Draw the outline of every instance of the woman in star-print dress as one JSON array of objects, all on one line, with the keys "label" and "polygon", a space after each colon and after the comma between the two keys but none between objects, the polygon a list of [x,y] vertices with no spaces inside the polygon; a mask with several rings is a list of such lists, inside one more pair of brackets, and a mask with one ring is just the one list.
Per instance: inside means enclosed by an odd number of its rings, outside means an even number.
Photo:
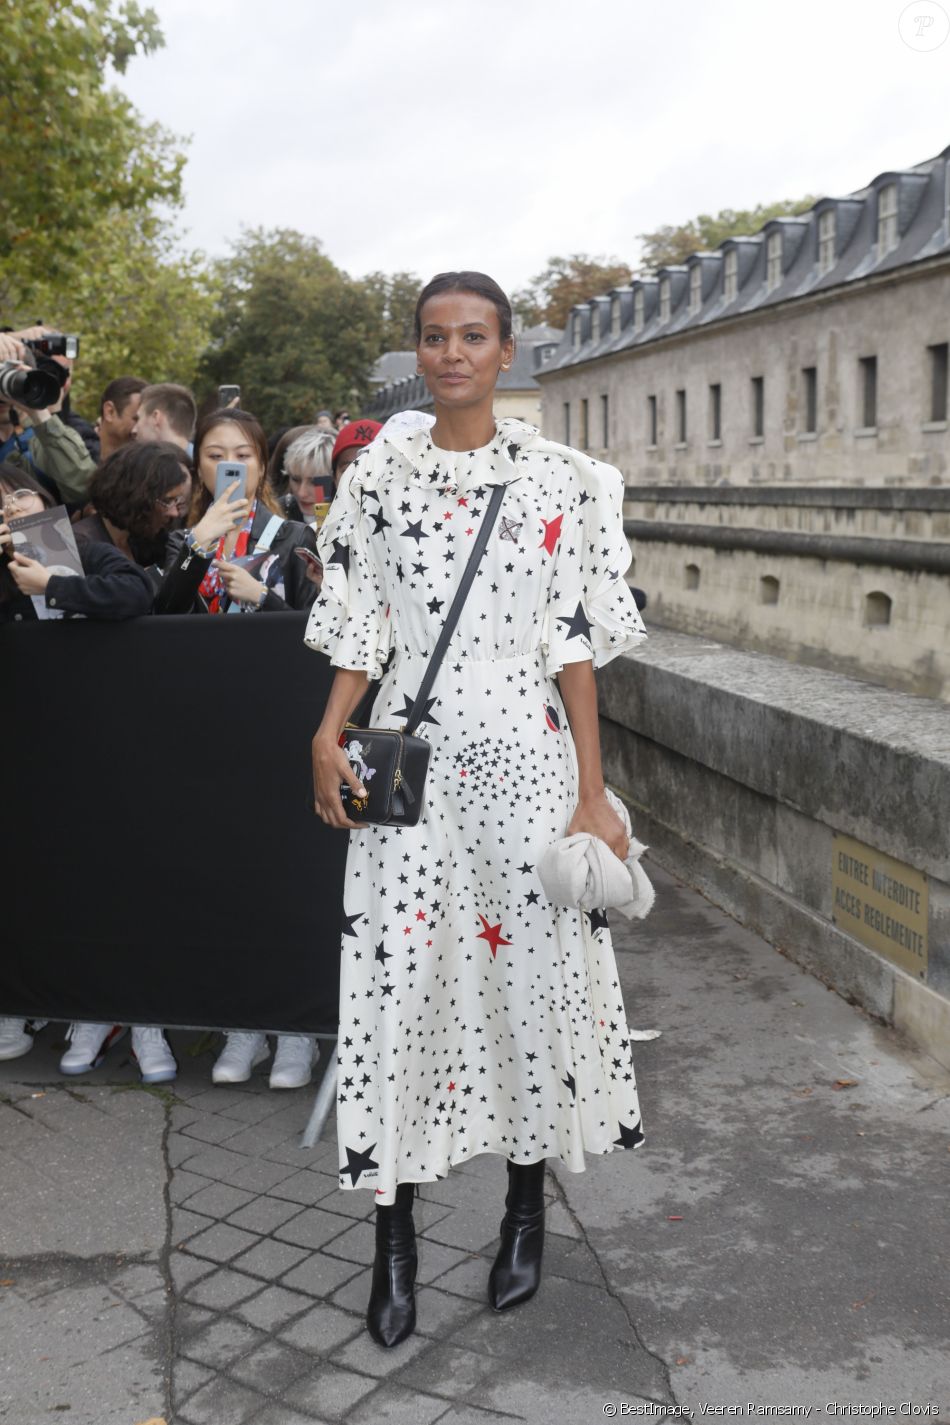
[{"label": "woman in star-print dress", "polygon": [[[313,750],[317,810],[330,825],[352,828],[344,891],[337,1108],[341,1187],[372,1189],[377,1206],[377,1260],[368,1323],[377,1341],[392,1345],[413,1327],[411,1185],[445,1176],[452,1165],[483,1152],[501,1153],[509,1163],[509,1204],[489,1293],[497,1308],[525,1299],[539,1283],[545,1158],[584,1171],[586,1154],[636,1146],[643,1139],[627,1024],[606,916],[548,903],[535,868],[545,847],[569,833],[592,832],[625,856],[625,830],[603,793],[593,670],[646,637],[624,574],[631,561],[622,521],[623,478],[617,470],[543,437],[533,426],[492,416],[493,385],[513,357],[510,307],[497,285],[479,273],[443,274],[422,291],[417,312],[417,355],[435,404],[435,420],[414,411],[393,418],[344,474],[318,540],[325,576],[305,634],[309,646],[327,652],[338,671]],[[506,485],[501,509],[418,730],[432,745],[424,814],[416,827],[355,827],[344,813],[339,784],[358,782],[337,741],[370,679],[380,679],[371,724],[403,726],[495,485]],[[392,1276],[401,1250],[402,1285]]]}]

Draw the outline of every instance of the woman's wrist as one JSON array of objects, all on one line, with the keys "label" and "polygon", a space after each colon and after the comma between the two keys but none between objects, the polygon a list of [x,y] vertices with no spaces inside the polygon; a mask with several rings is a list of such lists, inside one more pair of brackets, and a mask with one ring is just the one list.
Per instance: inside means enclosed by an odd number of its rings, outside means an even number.
[{"label": "woman's wrist", "polygon": [[599,782],[592,783],[587,781],[583,783],[579,790],[578,800],[579,804],[595,802],[602,800],[606,794],[606,785],[601,779]]}]

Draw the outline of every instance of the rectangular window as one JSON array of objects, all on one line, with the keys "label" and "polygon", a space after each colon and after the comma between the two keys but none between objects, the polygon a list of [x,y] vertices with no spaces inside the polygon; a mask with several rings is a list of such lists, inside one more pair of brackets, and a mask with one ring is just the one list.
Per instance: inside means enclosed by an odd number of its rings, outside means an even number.
[{"label": "rectangular window", "polygon": [[591,339],[595,342],[600,338],[600,306],[596,305],[592,308],[591,323]]},{"label": "rectangular window", "polygon": [[609,445],[609,399],[607,394],[601,394],[601,404],[602,438],[602,448],[606,449]]},{"label": "rectangular window", "polygon": [[877,356],[869,356],[859,359],[859,368],[861,392],[861,424],[863,428],[874,428],[877,424]]},{"label": "rectangular window", "polygon": [[772,291],[780,285],[782,278],[782,246],[783,234],[779,232],[772,232],[767,239],[767,260],[766,283],[767,291]]},{"label": "rectangular window", "polygon": [[712,383],[709,387],[709,439],[716,441],[721,440],[721,383]]},{"label": "rectangular window", "polygon": [[575,349],[581,347],[582,337],[582,319],[580,313],[575,313],[573,317],[573,328],[572,335],[573,345]]},{"label": "rectangular window", "polygon": [[634,298],[634,331],[638,332],[642,330],[644,325],[644,292],[642,288],[638,288],[635,293]]},{"label": "rectangular window", "polygon": [[948,342],[927,347],[930,367],[930,421],[947,421],[948,404]]},{"label": "rectangular window", "polygon": [[752,430],[754,438],[764,438],[764,376],[756,376],[751,378]]},{"label": "rectangular window", "polygon": [[690,270],[689,309],[691,315],[696,315],[700,311],[702,296],[702,266],[698,260]]},{"label": "rectangular window", "polygon": [[589,447],[589,403],[587,398],[581,399],[581,411],[580,415],[581,425],[580,436],[581,434],[581,448],[586,451]]},{"label": "rectangular window", "polygon": [[836,217],[834,208],[829,208],[820,214],[818,224],[818,269],[819,275],[823,275],[829,271],[834,264],[835,259]]},{"label": "rectangular window", "polygon": [[667,277],[660,282],[660,317],[661,321],[668,321],[671,313],[671,303],[670,282]]},{"label": "rectangular window", "polygon": [[817,369],[813,366],[802,369],[803,404],[802,409],[802,425],[801,429],[803,433],[812,434],[817,432]]},{"label": "rectangular window", "polygon": [[571,436],[571,408],[569,402],[563,402],[564,443],[570,446]]},{"label": "rectangular window", "polygon": [[687,418],[686,395],[685,389],[677,389],[676,394],[676,427],[678,444],[685,444],[687,440]]},{"label": "rectangular window", "polygon": [[724,297],[727,302],[734,300],[737,295],[738,285],[738,255],[737,250],[733,248],[726,252],[724,260]]},{"label": "rectangular window", "polygon": [[897,184],[889,184],[878,192],[878,214],[877,235],[878,257],[881,257],[897,246],[898,239],[897,216]]},{"label": "rectangular window", "polygon": [[652,394],[647,396],[647,421],[648,443],[651,447],[655,447],[658,442],[657,396]]},{"label": "rectangular window", "polygon": [[619,335],[621,330],[621,301],[619,297],[615,296],[611,302],[611,334],[614,338]]}]

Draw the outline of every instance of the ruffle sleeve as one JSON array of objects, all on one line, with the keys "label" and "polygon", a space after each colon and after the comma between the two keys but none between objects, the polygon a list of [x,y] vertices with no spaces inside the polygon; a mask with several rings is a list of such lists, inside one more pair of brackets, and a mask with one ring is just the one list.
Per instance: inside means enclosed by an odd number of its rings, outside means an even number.
[{"label": "ruffle sleeve", "polygon": [[380,678],[391,647],[392,629],[383,577],[373,556],[366,526],[378,505],[370,491],[363,488],[357,469],[365,464],[362,456],[344,472],[317,539],[317,553],[323,565],[322,587],[310,610],[305,636],[306,645],[329,656],[333,666],[367,672],[371,680]]},{"label": "ruffle sleeve", "polygon": [[569,663],[591,660],[596,669],[642,642],[647,635],[632,593],[624,576],[633,559],[623,527],[624,480],[619,470],[572,451],[579,484],[579,499],[560,534],[542,629],[542,640],[548,676],[553,676]]}]

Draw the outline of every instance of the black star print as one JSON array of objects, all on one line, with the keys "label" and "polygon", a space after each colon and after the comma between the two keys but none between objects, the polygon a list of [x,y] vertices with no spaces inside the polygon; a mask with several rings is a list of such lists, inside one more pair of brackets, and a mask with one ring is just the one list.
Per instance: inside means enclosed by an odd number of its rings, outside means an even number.
[{"label": "black star print", "polygon": [[561,1080],[568,1088],[573,1098],[576,1092],[576,1081],[574,1076],[569,1071],[565,1078]]},{"label": "black star print", "polygon": [[355,937],[357,933],[354,927],[359,920],[365,918],[365,913],[357,913],[351,916],[344,912],[344,925],[341,934]]},{"label": "black star print", "polygon": [[378,511],[373,511],[371,517],[374,523],[373,535],[380,534],[387,528],[391,527],[391,522],[384,517],[381,509]]},{"label": "black star print", "polygon": [[571,616],[559,616],[558,621],[568,625],[566,637],[569,639],[579,636],[589,639],[592,626],[586,617],[582,603],[578,602],[575,613]]},{"label": "black star print", "polygon": [[384,942],[380,941],[375,950],[375,959],[379,962],[384,964],[386,959],[392,958],[391,953],[384,950]]},{"label": "black star print", "polygon": [[429,612],[434,614],[438,614],[443,606],[445,601],[434,598],[429,601],[427,605]]},{"label": "black star print", "polygon": [[344,570],[348,571],[349,567],[350,551],[348,546],[337,540],[333,540],[333,552],[329,559],[328,563],[337,563],[341,564]]},{"label": "black star print", "polygon": [[586,911],[590,924],[591,933],[596,933],[599,929],[608,929],[608,918],[605,909]]},{"label": "black star print", "polygon": [[407,528],[401,532],[402,536],[413,538],[419,543],[421,539],[429,537],[428,533],[422,530],[422,525],[421,520],[411,523],[407,523]]},{"label": "black star print", "polygon": [[[424,711],[419,719],[420,723],[428,722],[435,726],[442,725],[431,714],[431,710],[438,700],[435,696],[426,700]],[[414,700],[404,693],[404,707],[394,712],[393,716],[397,718],[408,718],[412,710]]]},{"label": "black star print", "polygon": [[623,1123],[618,1123],[620,1138],[614,1140],[615,1146],[620,1146],[626,1149],[631,1148],[645,1140],[638,1123],[631,1128],[626,1127]]},{"label": "black star print", "polygon": [[346,1151],[348,1162],[346,1167],[342,1169],[342,1173],[350,1173],[351,1183],[354,1188],[363,1172],[380,1167],[378,1163],[371,1158],[376,1146],[375,1142],[364,1153],[347,1146]]}]

